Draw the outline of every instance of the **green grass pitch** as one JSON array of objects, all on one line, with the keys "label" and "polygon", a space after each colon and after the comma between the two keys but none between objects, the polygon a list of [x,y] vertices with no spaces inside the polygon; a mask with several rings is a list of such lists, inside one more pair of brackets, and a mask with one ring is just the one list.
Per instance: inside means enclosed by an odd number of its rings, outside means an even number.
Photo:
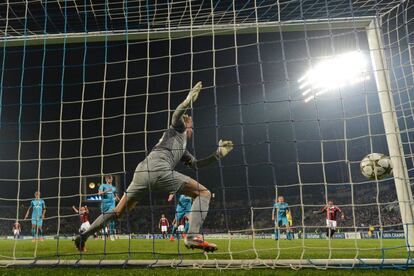
[{"label": "green grass pitch", "polygon": [[[209,259],[254,259],[258,257],[264,259],[298,259],[302,257],[306,259],[349,258],[410,258],[405,248],[403,240],[331,240],[298,240],[288,241],[284,240],[276,241],[269,239],[247,239],[231,240],[221,239],[211,241],[216,243],[220,249],[216,252],[207,254]],[[183,241],[157,240],[146,240],[142,239],[107,241],[90,239],[87,243],[87,252],[81,256],[75,249],[71,240],[50,240],[34,243],[30,240],[0,240],[0,259],[5,260],[13,258],[32,258],[56,260],[58,254],[60,259],[143,259],[147,260],[154,259],[206,259],[202,252],[197,250],[189,250],[184,247]],[[193,272],[187,269],[162,269],[137,269],[107,268],[97,270],[93,268],[77,268],[75,270],[82,271],[82,275],[99,275],[116,274],[129,275],[135,273],[150,275],[163,275],[167,273],[173,275],[186,275]],[[64,274],[73,275],[74,269],[62,268],[49,269],[45,268],[26,269],[16,268],[11,269],[0,269],[0,275],[19,275],[36,271],[36,275],[52,275]],[[264,275],[269,275],[276,272],[271,269],[252,269],[247,275],[255,274]],[[302,269],[301,275],[315,275],[322,272],[315,269]],[[323,275],[342,275],[349,272],[342,270],[329,270]],[[359,270],[357,274],[374,275],[375,271],[369,270]],[[230,270],[225,274],[231,274],[238,271],[237,275],[244,275],[245,270]],[[212,275],[218,271],[212,270],[203,270],[203,275]],[[296,272],[289,269],[282,269],[285,276]],[[380,273],[393,274],[396,270],[386,270]],[[414,273],[413,269],[406,272]],[[404,271],[398,273],[405,275]]]},{"label": "green grass pitch", "polygon": [[[300,259],[302,254],[304,259],[337,258],[405,258],[409,257],[404,245],[404,240],[381,240],[374,239],[370,240],[350,240],[340,239],[331,241],[318,239],[298,240],[289,241],[285,240],[276,241],[269,239],[245,239],[233,240],[222,239],[218,240],[210,240],[218,245],[219,250],[209,254],[209,259],[256,259],[256,252],[259,258],[268,259]],[[206,258],[200,250],[187,250],[182,241],[158,240],[134,239],[128,240],[122,239],[111,241],[89,239],[87,243],[87,251],[81,258],[88,259],[150,259],[175,259],[179,258],[190,259],[201,259]],[[57,254],[62,259],[80,259],[80,254],[76,251],[72,241],[68,240],[51,240],[39,241],[35,243],[30,240],[0,240],[0,259],[12,258],[14,250],[16,258],[27,258],[56,259]]]}]

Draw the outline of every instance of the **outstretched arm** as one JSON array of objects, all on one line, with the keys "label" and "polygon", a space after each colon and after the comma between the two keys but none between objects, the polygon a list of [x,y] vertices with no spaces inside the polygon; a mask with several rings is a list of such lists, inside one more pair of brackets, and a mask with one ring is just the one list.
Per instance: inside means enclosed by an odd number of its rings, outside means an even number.
[{"label": "outstretched arm", "polygon": [[24,219],[28,219],[27,218],[29,215],[31,208],[31,206],[30,206],[27,211],[25,215]]},{"label": "outstretched arm", "polygon": [[103,195],[107,193],[112,192],[112,189],[104,189],[106,190],[101,189],[102,185],[99,190],[98,188],[98,195]]},{"label": "outstretched arm", "polygon": [[120,199],[117,193],[115,193],[115,198],[118,203],[120,200]]},{"label": "outstretched arm", "polygon": [[79,210],[74,206],[72,206],[72,208],[75,213],[79,213]]},{"label": "outstretched arm", "polygon": [[196,169],[204,167],[209,165],[217,161],[219,158],[215,152],[207,157],[202,159],[198,160],[190,153],[187,151],[186,150],[181,160],[185,165],[193,169]]},{"label": "outstretched arm", "polygon": [[323,207],[323,208],[318,211],[313,211],[313,214],[321,214],[325,212],[326,208],[326,206]]},{"label": "outstretched arm", "polygon": [[339,207],[336,207],[339,212],[341,215],[341,219],[344,220],[345,219],[345,215]]},{"label": "outstretched arm", "polygon": [[178,127],[183,124],[182,117],[188,108],[192,106],[190,105],[197,100],[198,96],[198,95],[202,88],[202,83],[200,80],[190,91],[188,95],[184,101],[180,104],[178,106],[174,112],[172,118],[172,126],[174,127]]},{"label": "outstretched arm", "polygon": [[233,142],[231,141],[226,141],[220,140],[219,143],[218,149],[210,155],[208,157],[198,160],[192,155],[187,151],[186,150],[181,160],[183,162],[188,166],[194,169],[205,167],[213,163],[227,155],[233,148]]}]

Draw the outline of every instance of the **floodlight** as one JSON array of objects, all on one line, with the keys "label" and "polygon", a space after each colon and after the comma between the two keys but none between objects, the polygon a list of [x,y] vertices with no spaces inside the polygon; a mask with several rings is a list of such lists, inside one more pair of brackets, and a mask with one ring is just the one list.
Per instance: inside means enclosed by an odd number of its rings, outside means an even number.
[{"label": "floodlight", "polygon": [[304,100],[307,102],[317,96],[336,89],[362,82],[370,78],[367,75],[367,62],[363,54],[357,51],[339,55],[325,60],[317,64],[302,76],[298,81],[303,96],[310,95]]}]

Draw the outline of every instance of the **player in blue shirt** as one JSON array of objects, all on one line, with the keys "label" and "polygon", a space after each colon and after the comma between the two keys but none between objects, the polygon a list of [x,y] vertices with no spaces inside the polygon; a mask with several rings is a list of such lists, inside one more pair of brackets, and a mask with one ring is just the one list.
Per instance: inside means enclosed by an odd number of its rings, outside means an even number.
[{"label": "player in blue shirt", "polygon": [[[180,195],[178,198],[178,202],[176,208],[176,213],[173,225],[172,231],[172,235],[171,240],[174,236],[177,229],[184,217],[188,217],[191,212],[192,204],[192,198],[184,195]],[[186,233],[188,232],[189,224],[189,220],[187,219],[185,223],[184,232]],[[174,194],[170,194],[168,200],[170,203],[174,198]]]},{"label": "player in blue shirt", "polygon": [[[106,183],[101,184],[98,190],[98,194],[102,197],[101,206],[101,210],[102,214],[104,214],[112,212],[115,207],[116,203],[114,202],[119,201],[119,197],[117,193],[116,187],[112,185],[113,183],[113,179],[112,175],[105,175],[105,181]],[[108,223],[109,227],[109,233],[111,240],[114,240],[115,232],[115,220],[112,220]]]},{"label": "player in blue shirt", "polygon": [[36,191],[34,195],[35,195],[35,199],[31,200],[30,206],[26,213],[25,218],[26,220],[28,217],[31,209],[32,211],[31,222],[32,226],[31,231],[34,242],[38,237],[42,242],[43,240],[43,233],[42,228],[43,222],[44,216],[45,218],[46,207],[45,203],[43,199],[40,199],[40,192]]},{"label": "player in blue shirt", "polygon": [[[283,196],[279,196],[275,202],[274,205],[272,212],[272,221],[275,221],[275,240],[278,240],[279,236],[280,228],[285,228],[286,230],[286,237],[289,241],[293,236],[290,230],[289,223],[287,216],[287,213],[290,212],[288,203],[285,202]],[[277,211],[277,220],[275,220],[275,211]]]}]

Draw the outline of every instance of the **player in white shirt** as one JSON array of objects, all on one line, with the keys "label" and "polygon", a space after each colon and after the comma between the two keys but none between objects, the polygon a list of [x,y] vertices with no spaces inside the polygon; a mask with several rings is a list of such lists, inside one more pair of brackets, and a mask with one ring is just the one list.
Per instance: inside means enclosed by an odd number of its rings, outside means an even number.
[{"label": "player in white shirt", "polygon": [[19,239],[20,237],[21,230],[21,226],[19,222],[17,220],[13,225],[13,229],[12,229],[14,237],[14,239]]}]

